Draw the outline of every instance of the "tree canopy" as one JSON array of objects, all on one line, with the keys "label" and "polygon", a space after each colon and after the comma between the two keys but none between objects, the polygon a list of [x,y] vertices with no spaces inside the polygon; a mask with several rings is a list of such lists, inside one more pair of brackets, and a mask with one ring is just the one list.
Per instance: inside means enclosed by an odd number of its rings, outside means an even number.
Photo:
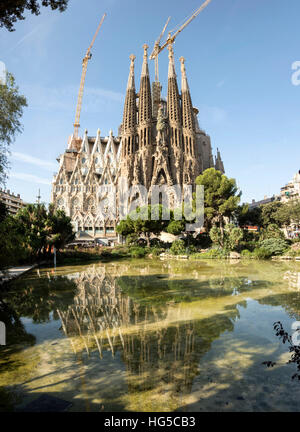
[{"label": "tree canopy", "polygon": [[65,215],[64,211],[54,209],[53,205],[50,205],[48,211],[43,204],[29,204],[18,212],[16,216],[6,215],[3,213],[2,220],[0,220],[0,267],[3,268],[8,265],[20,263],[18,261],[35,260],[43,255],[45,257],[51,253],[52,246],[55,246],[57,250],[61,249],[66,243],[73,240],[74,236],[71,219]]},{"label": "tree canopy", "polygon": [[213,168],[209,168],[196,178],[196,185],[204,185],[204,206],[205,226],[208,232],[212,226],[218,224],[221,230],[223,234],[224,219],[226,217],[230,218],[233,215],[237,208],[239,203],[241,194],[238,190],[235,179],[230,178]]},{"label": "tree canopy", "polygon": [[58,9],[61,13],[66,10],[68,4],[68,0],[10,0],[6,0],[1,2],[0,7],[0,28],[3,27],[10,31],[14,31],[14,24],[19,20],[24,20],[25,18],[24,14],[27,10],[33,14],[38,15],[40,14],[40,6],[49,7],[49,5],[53,11]]},{"label": "tree canopy", "polygon": [[[154,206],[148,205],[137,208],[136,213],[129,214],[125,220],[120,221],[117,227],[117,232],[121,235],[126,237],[129,235],[134,235],[139,236],[143,234],[145,237],[148,245],[150,245],[150,238],[151,234],[159,235],[164,229],[168,226],[169,220],[163,220],[163,208],[161,204]],[[157,210],[158,219],[156,220],[153,219],[153,215]],[[138,217],[135,216],[137,212]]]},{"label": "tree canopy", "polygon": [[19,93],[19,90],[15,83],[15,79],[11,73],[7,73],[6,84],[0,84],[0,184],[4,184],[6,179],[6,171],[8,167],[8,156],[9,148],[18,133],[22,132],[22,126],[20,120],[23,114],[23,108],[27,106],[27,102],[25,97]]}]

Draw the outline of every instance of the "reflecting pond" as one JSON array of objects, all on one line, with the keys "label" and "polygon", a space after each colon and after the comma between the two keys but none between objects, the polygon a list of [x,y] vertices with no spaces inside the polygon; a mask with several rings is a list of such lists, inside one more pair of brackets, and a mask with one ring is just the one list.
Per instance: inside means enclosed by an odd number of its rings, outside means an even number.
[{"label": "reflecting pond", "polygon": [[[41,406],[36,403],[42,395],[53,396],[66,403],[71,411],[300,411],[300,382],[291,380],[296,365],[286,365],[289,355],[288,350],[274,334],[273,323],[279,319],[290,333],[292,323],[300,318],[300,263],[240,261],[166,261],[148,260],[125,260],[81,266],[37,269],[10,284],[0,298],[0,321],[5,321],[7,332],[7,346],[0,346],[0,411],[17,410],[39,410]],[[267,360],[277,361],[276,366],[268,369],[261,363]]]}]

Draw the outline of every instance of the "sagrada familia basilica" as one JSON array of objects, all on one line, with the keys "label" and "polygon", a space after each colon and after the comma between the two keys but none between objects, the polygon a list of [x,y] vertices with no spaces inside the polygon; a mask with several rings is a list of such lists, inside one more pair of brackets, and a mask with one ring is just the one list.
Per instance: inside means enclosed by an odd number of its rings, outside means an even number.
[{"label": "sagrada familia basilica", "polygon": [[210,137],[199,126],[197,116],[198,110],[193,106],[185,68],[185,59],[181,56],[181,93],[179,92],[175,68],[173,46],[169,45],[169,61],[167,99],[161,98],[161,86],[159,82],[153,82],[151,91],[147,52],[148,46],[144,44],[144,53],[139,92],[136,91],[134,66],[135,56],[130,55],[130,69],[125,98],[123,120],[116,137],[111,130],[108,137],[101,137],[99,128],[96,137],[91,137],[85,132],[82,138],[71,136],[66,150],[59,158],[59,169],[53,180],[52,187],[52,201],[57,208],[64,209],[67,215],[71,217],[76,232],[85,232],[93,238],[116,238],[115,228],[118,222],[118,216],[110,210],[109,206],[100,206],[101,200],[106,198],[105,189],[106,185],[117,185],[120,177],[126,178],[129,186],[141,184],[150,190],[153,185],[193,185],[197,176],[207,169],[212,167],[224,173],[224,166],[218,149],[216,158],[213,158]]}]

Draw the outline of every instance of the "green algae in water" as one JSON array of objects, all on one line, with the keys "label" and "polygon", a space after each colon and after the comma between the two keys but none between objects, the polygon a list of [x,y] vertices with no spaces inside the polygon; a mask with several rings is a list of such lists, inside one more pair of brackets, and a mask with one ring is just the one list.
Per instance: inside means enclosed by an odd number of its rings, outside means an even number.
[{"label": "green algae in water", "polygon": [[[0,403],[2,411],[20,409],[44,393],[72,402],[71,411],[190,411],[271,411],[276,410],[299,411],[300,384],[291,382],[292,368],[284,364],[287,354],[273,333],[273,321],[281,320],[288,329],[294,320],[299,319],[300,303],[300,263],[205,261],[198,262],[162,261],[158,260],[131,260],[80,266],[73,266],[36,270],[11,284],[8,291],[2,294],[1,304],[10,312],[10,333],[7,347],[0,347]],[[274,370],[268,370],[260,364],[271,356],[278,362]]]}]

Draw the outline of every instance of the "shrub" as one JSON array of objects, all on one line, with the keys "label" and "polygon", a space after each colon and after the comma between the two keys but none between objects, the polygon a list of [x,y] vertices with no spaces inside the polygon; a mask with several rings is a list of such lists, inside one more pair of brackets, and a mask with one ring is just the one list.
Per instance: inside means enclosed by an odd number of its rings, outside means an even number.
[{"label": "shrub", "polygon": [[254,249],[253,254],[254,258],[259,259],[268,259],[270,258],[272,254],[266,249],[262,247],[261,247]]},{"label": "shrub", "polygon": [[185,230],[185,225],[184,221],[180,220],[172,220],[167,227],[166,231],[171,234],[176,235],[178,235]]},{"label": "shrub", "polygon": [[138,241],[138,235],[134,233],[130,234],[128,234],[126,238],[126,244],[130,246],[131,245],[136,245]]},{"label": "shrub", "polygon": [[260,241],[271,238],[274,238],[285,239],[285,237],[283,231],[275,224],[271,224],[266,227],[268,228],[261,229],[260,234]]},{"label": "shrub", "polygon": [[141,258],[145,256],[148,251],[146,248],[140,247],[131,247],[130,250],[130,254],[132,258]]},{"label": "shrub", "polygon": [[229,253],[225,250],[219,249],[210,249],[209,251],[202,253],[195,253],[191,255],[191,258],[194,259],[223,259],[227,258],[228,254]]},{"label": "shrub", "polygon": [[212,243],[212,242],[208,233],[204,232],[203,233],[199,233],[195,239],[195,245],[200,247],[204,249],[210,247]]},{"label": "shrub", "polygon": [[241,228],[237,227],[232,224],[228,224],[224,227],[223,234],[223,238],[220,227],[215,226],[210,230],[209,234],[211,239],[213,243],[231,251],[237,249],[243,238],[243,231]]},{"label": "shrub", "polygon": [[186,253],[186,249],[184,240],[180,239],[173,241],[171,248],[170,247],[170,252],[175,255],[178,255]]},{"label": "shrub", "polygon": [[163,248],[157,247],[152,247],[150,253],[154,254],[152,255],[154,256],[158,256],[165,251]]},{"label": "shrub", "polygon": [[282,255],[287,249],[287,243],[284,239],[278,238],[268,238],[260,242],[260,246],[269,252],[270,256],[273,255]]},{"label": "shrub", "polygon": [[251,251],[247,249],[245,249],[241,251],[241,256],[244,258],[251,258],[253,255]]}]

